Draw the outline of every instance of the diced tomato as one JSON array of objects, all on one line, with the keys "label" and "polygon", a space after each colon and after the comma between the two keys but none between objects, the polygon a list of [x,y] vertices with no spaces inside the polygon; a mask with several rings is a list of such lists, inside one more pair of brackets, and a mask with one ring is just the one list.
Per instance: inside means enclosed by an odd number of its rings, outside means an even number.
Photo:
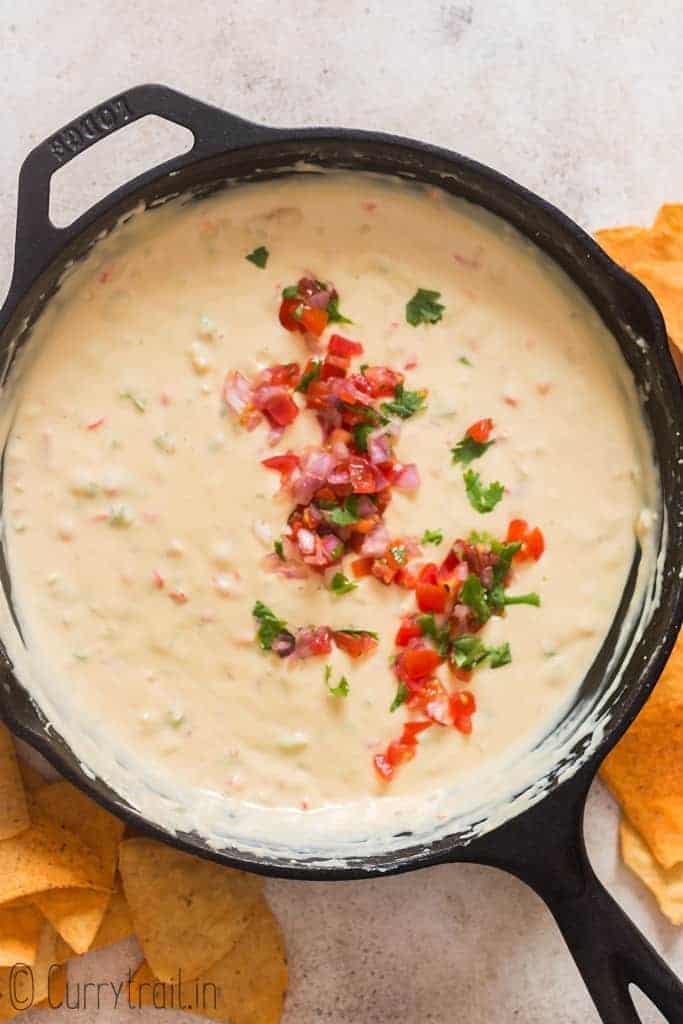
[{"label": "diced tomato", "polygon": [[382,397],[393,397],[396,389],[397,385],[403,383],[404,379],[404,375],[385,366],[370,366],[365,369],[363,374],[370,394],[375,398]]},{"label": "diced tomato", "polygon": [[373,576],[385,585],[389,585],[394,581],[397,571],[394,565],[391,565],[387,557],[373,559],[371,571]]},{"label": "diced tomato", "polygon": [[334,641],[338,648],[342,650],[353,658],[359,658],[371,653],[377,648],[378,642],[374,637],[366,633],[357,634],[349,632],[341,631],[334,631],[333,636]]},{"label": "diced tomato", "polygon": [[296,454],[289,452],[290,453],[272,456],[262,461],[261,464],[266,468],[274,470],[280,473],[283,480],[287,479],[299,465],[299,458]]},{"label": "diced tomato", "polygon": [[397,673],[408,681],[416,682],[430,677],[441,663],[442,659],[436,651],[430,648],[407,648],[399,657],[396,662]]},{"label": "diced tomato", "polygon": [[371,557],[363,557],[353,561],[351,564],[351,569],[355,578],[361,578],[371,574],[374,559]]},{"label": "diced tomato", "polygon": [[395,645],[402,647],[407,646],[408,642],[413,639],[418,638],[422,636],[422,630],[415,620],[411,618],[407,618],[402,620],[395,638]]},{"label": "diced tomato", "polygon": [[294,362],[287,364],[279,364],[268,367],[260,372],[257,382],[259,387],[265,384],[274,385],[283,385],[291,387],[295,387],[301,377],[299,364]]},{"label": "diced tomato", "polygon": [[401,738],[401,742],[406,743],[415,742],[416,736],[425,730],[431,727],[432,723],[431,721],[411,721],[404,724],[403,730]]},{"label": "diced tomato", "polygon": [[331,355],[347,357],[359,356],[363,354],[363,347],[360,342],[354,341],[337,334],[333,334],[330,338],[328,344],[328,351]]},{"label": "diced tomato", "polygon": [[458,681],[466,683],[470,681],[472,676],[472,671],[457,667],[453,661],[449,661],[449,668],[452,674]]},{"label": "diced tomato", "polygon": [[350,480],[353,492],[357,494],[371,494],[376,490],[375,473],[372,464],[360,455],[352,455],[347,462]]},{"label": "diced tomato", "polygon": [[303,326],[304,331],[316,337],[321,335],[328,323],[328,314],[326,310],[312,307],[304,306],[300,321]]},{"label": "diced tomato", "polygon": [[320,380],[327,380],[334,377],[342,378],[346,376],[350,363],[349,359],[341,356],[328,355],[323,362],[321,369]]},{"label": "diced tomato", "polygon": [[430,612],[441,613],[446,610],[448,597],[448,593],[444,586],[418,582],[416,588],[416,599],[418,606],[422,612]]},{"label": "diced tomato", "polygon": [[518,561],[532,560],[537,561],[543,554],[545,547],[544,536],[538,526],[529,531],[527,521],[519,519],[515,519],[510,522],[506,538],[507,543],[520,543],[523,545],[513,558]]},{"label": "diced tomato", "polygon": [[303,302],[297,297],[283,298],[279,310],[279,321],[284,328],[290,331],[295,332],[304,333],[305,329],[302,324],[300,317],[295,315],[295,310],[299,310],[303,311]]},{"label": "diced tomato", "polygon": [[471,717],[476,710],[476,701],[474,695],[469,691],[461,691],[450,696],[449,705],[451,715],[454,727],[464,734],[469,735],[472,730],[472,726]]},{"label": "diced tomato", "polygon": [[416,570],[409,566],[403,566],[396,575],[395,581],[397,584],[406,589],[415,589],[418,579],[418,574]]},{"label": "diced tomato", "polygon": [[417,735],[433,725],[432,721],[418,721],[416,722],[409,722],[405,724],[400,738],[391,742],[384,753],[375,755],[373,759],[374,766],[378,774],[383,781],[388,782],[392,779],[395,770],[399,765],[413,759],[417,750]]},{"label": "diced tomato", "polygon": [[309,656],[317,656],[331,653],[332,647],[331,640],[334,635],[332,631],[326,626],[313,628],[310,637],[307,638],[307,648]]},{"label": "diced tomato", "polygon": [[[437,679],[431,678],[426,680],[413,690],[407,702],[407,707],[411,710],[420,710],[433,720],[440,721],[444,724],[448,716],[449,698],[446,690]],[[430,706],[438,705],[438,711],[435,707],[430,708]]]},{"label": "diced tomato", "polygon": [[486,443],[489,439],[489,437],[494,425],[492,419],[486,418],[475,422],[467,429],[466,434],[476,442],[481,443]]},{"label": "diced tomato", "polygon": [[418,582],[421,583],[438,584],[438,568],[435,563],[426,563],[420,570],[418,577]]},{"label": "diced tomato", "polygon": [[295,420],[299,412],[299,408],[290,395],[283,391],[282,393],[277,393],[268,398],[261,409],[273,426],[286,426]]},{"label": "diced tomato", "polygon": [[311,382],[308,387],[306,393],[306,405],[310,408],[322,409],[329,405],[331,395],[329,385],[324,381],[318,379]]}]

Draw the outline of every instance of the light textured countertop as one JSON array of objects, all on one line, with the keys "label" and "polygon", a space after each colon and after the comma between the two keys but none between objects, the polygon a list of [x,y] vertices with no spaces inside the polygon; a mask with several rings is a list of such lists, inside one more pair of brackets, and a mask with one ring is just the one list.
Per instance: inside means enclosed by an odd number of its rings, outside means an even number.
[{"label": "light textured countertop", "polygon": [[[650,220],[661,201],[683,199],[683,65],[680,46],[683,16],[679,0],[552,3],[548,0],[474,0],[470,3],[345,0],[218,2],[98,0],[0,0],[0,85],[3,101],[3,144],[0,150],[0,285],[5,290],[11,267],[17,171],[26,151],[65,122],[128,85],[159,80],[255,120],[280,125],[327,123],[381,129],[440,143],[487,162],[553,201],[587,228]],[[517,881],[492,869],[457,865],[385,880],[338,884],[269,882],[269,893],[285,929],[292,972],[286,1024],[390,1024],[586,1024],[598,1020],[571,959],[543,904]],[[599,875],[665,957],[683,974],[683,933],[667,925],[647,893],[618,862],[616,839],[616,810],[598,784],[588,801],[588,847]],[[97,146],[61,175],[57,210],[74,213],[151,163],[166,133],[152,121]],[[92,956],[71,971],[71,980],[116,981],[139,954],[132,943]],[[101,1009],[61,1011],[62,1021],[127,1021],[135,1014],[114,1009],[104,994]],[[171,1011],[144,1015],[163,1024],[184,1019]],[[642,1013],[646,1024],[662,1019],[651,1007]]]}]

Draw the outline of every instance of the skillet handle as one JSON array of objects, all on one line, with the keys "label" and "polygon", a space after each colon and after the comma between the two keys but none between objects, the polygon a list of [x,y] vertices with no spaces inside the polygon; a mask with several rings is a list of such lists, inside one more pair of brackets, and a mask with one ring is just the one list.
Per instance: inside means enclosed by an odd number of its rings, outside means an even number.
[{"label": "skillet handle", "polygon": [[[18,194],[15,277],[28,265],[45,267],[60,248],[82,229],[82,216],[65,228],[56,228],[49,219],[50,180],[55,171],[103,138],[147,115],[154,114],[188,129],[193,133],[195,141],[191,150],[160,165],[158,170],[166,172],[175,171],[196,160],[222,152],[265,141],[279,134],[278,130],[258,125],[159,84],[147,84],[134,87],[92,108],[66,125],[32,150],[22,165],[19,178]],[[133,191],[136,181],[127,184],[120,192]]]},{"label": "skillet handle", "polygon": [[604,1024],[642,1024],[629,993],[629,985],[634,984],[648,996],[670,1024],[683,1024],[683,985],[673,972],[598,880],[588,860],[583,833],[585,801],[593,776],[592,768],[563,784],[532,808],[474,844],[473,860],[509,871],[530,886],[544,901],[555,918]]}]

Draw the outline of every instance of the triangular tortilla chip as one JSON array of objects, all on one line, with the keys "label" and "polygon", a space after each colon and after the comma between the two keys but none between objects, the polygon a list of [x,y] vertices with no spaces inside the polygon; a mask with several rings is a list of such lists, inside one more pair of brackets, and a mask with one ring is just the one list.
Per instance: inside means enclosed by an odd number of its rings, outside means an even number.
[{"label": "triangular tortilla chip", "polygon": [[109,893],[79,888],[64,888],[37,894],[33,897],[36,906],[76,954],[82,954],[90,949],[105,916],[106,909],[111,897]]},{"label": "triangular tortilla chip", "polygon": [[653,226],[655,231],[668,232],[677,237],[680,244],[680,253],[677,258],[683,258],[683,204],[664,204],[660,209],[658,213]]},{"label": "triangular tortilla chip", "polygon": [[265,899],[261,898],[254,909],[247,927],[231,951],[194,981],[181,981],[180,985],[165,984],[155,978],[147,962],[143,962],[131,981],[129,996],[132,1007],[182,1008],[213,1020],[238,1024],[277,1024],[281,1019],[288,978],[283,938],[280,928]]},{"label": "triangular tortilla chip", "polygon": [[262,889],[262,879],[181,852],[153,840],[141,838],[126,840],[120,846],[119,865],[125,894],[130,908],[136,932],[148,962],[156,977],[172,983],[180,967],[186,980],[195,978],[230,950],[242,933]]},{"label": "triangular tortilla chip", "polygon": [[45,921],[38,909],[30,905],[12,908],[0,907],[0,967],[10,967],[17,963],[35,964],[39,942]]},{"label": "triangular tortilla chip", "polygon": [[669,869],[663,868],[654,858],[644,841],[626,818],[622,818],[620,827],[621,849],[623,860],[650,890],[655,897],[663,914],[675,925],[683,925],[683,862]]},{"label": "triangular tortilla chip", "polygon": [[44,922],[34,963],[31,967],[0,967],[0,1020],[8,1020],[24,1009],[30,1009],[47,998],[50,990],[50,979],[54,971],[56,933],[49,923]]},{"label": "triangular tortilla chip", "polygon": [[[123,940],[134,934],[134,928],[131,913],[123,893],[118,887],[109,899],[104,916],[98,930],[87,951],[92,952]],[[62,964],[80,954],[60,936],[57,937],[56,960]],[[85,890],[73,890],[81,893]]]},{"label": "triangular tortilla chip", "polygon": [[32,825],[18,835],[0,842],[0,905],[54,888],[75,887],[94,889],[109,889],[102,885],[103,868],[99,857],[68,829],[58,824],[37,805],[31,805]]},{"label": "triangular tortilla chip", "polygon": [[602,777],[660,864],[668,869],[683,860],[683,635],[681,633],[668,663],[652,695],[632,726],[606,759],[601,770]]},{"label": "triangular tortilla chip", "polygon": [[17,835],[29,827],[30,821],[23,783],[12,736],[4,724],[0,722],[0,841]]}]

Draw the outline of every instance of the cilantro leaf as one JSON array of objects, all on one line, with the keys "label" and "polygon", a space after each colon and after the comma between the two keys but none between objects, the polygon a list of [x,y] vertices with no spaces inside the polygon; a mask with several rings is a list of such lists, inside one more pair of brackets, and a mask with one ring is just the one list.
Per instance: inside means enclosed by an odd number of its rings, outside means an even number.
[{"label": "cilantro leaf", "polygon": [[296,392],[306,393],[310,384],[314,381],[319,379],[321,374],[321,366],[322,364],[320,360],[314,360],[309,370],[304,373],[301,378],[295,389]]},{"label": "cilantro leaf", "polygon": [[439,654],[444,658],[448,656],[450,645],[450,636],[447,624],[441,627],[437,625],[435,617],[431,612],[417,617],[416,621],[423,635],[432,640]]},{"label": "cilantro leaf", "polygon": [[467,356],[463,355],[458,358],[458,362],[465,366],[472,367],[473,365],[471,361],[469,360]]},{"label": "cilantro leaf", "polygon": [[269,250],[264,246],[259,246],[246,256],[245,258],[259,268],[264,269],[267,263],[269,256]]},{"label": "cilantro leaf", "polygon": [[368,423],[358,423],[353,429],[353,435],[354,445],[358,452],[366,453],[368,449],[368,436],[374,429],[373,425]]},{"label": "cilantro leaf", "polygon": [[438,301],[441,297],[441,292],[420,288],[405,306],[406,321],[413,326],[417,326],[422,323],[436,323],[441,320],[445,306]]},{"label": "cilantro leaf", "polygon": [[335,686],[331,686],[330,683],[332,675],[332,670],[330,666],[326,664],[324,675],[326,687],[331,696],[343,698],[347,697],[350,692],[350,686],[345,676],[341,676],[339,683]]},{"label": "cilantro leaf", "polygon": [[289,636],[293,636],[286,629],[287,624],[286,621],[278,618],[273,611],[260,601],[258,599],[253,607],[252,614],[260,624],[256,634],[260,645],[263,650],[271,650],[273,643],[277,637],[283,634]]},{"label": "cilantro leaf", "polygon": [[357,588],[357,584],[346,577],[346,575],[341,572],[336,572],[331,581],[330,588],[333,593],[341,595],[351,592]]},{"label": "cilantro leaf", "polygon": [[139,413],[144,413],[146,409],[146,398],[137,395],[128,390],[119,392],[119,397],[129,400]]},{"label": "cilantro leaf", "polygon": [[426,529],[423,534],[421,540],[421,544],[433,544],[438,545],[442,543],[443,539],[443,531],[439,530],[432,530]]},{"label": "cilantro leaf", "polygon": [[481,457],[496,441],[479,442],[473,439],[470,435],[466,434],[451,450],[452,459],[454,463],[460,463],[464,465],[468,465],[473,461]]},{"label": "cilantro leaf", "polygon": [[284,561],[285,559],[283,544],[282,539],[278,539],[274,541],[273,545],[275,553],[280,560]]},{"label": "cilantro leaf", "polygon": [[491,668],[494,669],[508,664],[512,661],[509,642],[506,642],[497,647],[492,647],[488,649],[489,663]]},{"label": "cilantro leaf", "polygon": [[345,316],[340,312],[338,306],[339,300],[337,296],[331,298],[327,305],[328,323],[342,323],[351,324],[353,321]]},{"label": "cilantro leaf", "polygon": [[382,413],[387,417],[395,416],[405,420],[426,408],[426,390],[406,391],[403,384],[398,384],[395,389],[394,398],[391,402],[383,402],[380,407]]},{"label": "cilantro leaf", "polygon": [[491,614],[487,601],[487,593],[478,576],[471,573],[466,579],[461,589],[459,600],[470,608],[481,624],[487,622]]},{"label": "cilantro leaf", "polygon": [[541,607],[541,599],[539,594],[535,592],[531,592],[523,595],[504,595],[504,605],[529,605],[537,607]]},{"label": "cilantro leaf", "polygon": [[399,682],[395,696],[390,706],[390,712],[394,712],[404,703],[405,703],[409,696],[409,691],[407,687],[403,682]]},{"label": "cilantro leaf", "polygon": [[471,506],[478,512],[483,514],[491,512],[503,497],[505,487],[498,481],[494,481],[486,487],[482,485],[480,475],[471,469],[467,469],[463,474],[466,491]]},{"label": "cilantro leaf", "polygon": [[330,521],[337,525],[342,526],[354,525],[358,521],[359,517],[357,509],[358,500],[356,496],[352,495],[345,499],[342,505],[333,506],[328,512],[328,517]]},{"label": "cilantro leaf", "polygon": [[282,293],[282,298],[294,298],[298,296],[298,285],[291,285],[283,288]]}]

